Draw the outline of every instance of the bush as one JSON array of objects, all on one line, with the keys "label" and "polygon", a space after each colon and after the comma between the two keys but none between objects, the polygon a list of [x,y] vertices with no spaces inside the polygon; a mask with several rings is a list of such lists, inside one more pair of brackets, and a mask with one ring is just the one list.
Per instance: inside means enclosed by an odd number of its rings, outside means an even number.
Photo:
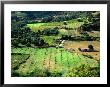
[{"label": "bush", "polygon": [[28,47],[32,46],[31,45],[29,42],[25,45]]},{"label": "bush", "polygon": [[92,59],[94,57],[90,55],[81,54],[85,57],[87,57]]},{"label": "bush", "polygon": [[83,19],[82,18],[78,18],[77,21],[79,22],[83,22]]},{"label": "bush", "polygon": [[20,41],[21,44],[24,45],[27,43],[26,39],[24,38],[23,37]]},{"label": "bush", "polygon": [[94,49],[92,45],[88,45],[89,50],[90,49]]},{"label": "bush", "polygon": [[39,37],[36,37],[34,41],[33,42],[35,46],[43,46],[45,43],[43,39]]},{"label": "bush", "polygon": [[51,76],[54,77],[61,77],[62,76],[62,72],[58,71],[55,71],[51,73]]},{"label": "bush", "polygon": [[19,73],[12,69],[11,72],[11,76],[14,77],[19,77],[20,76]]},{"label": "bush", "polygon": [[58,35],[59,33],[58,29],[54,28],[50,29],[51,28],[47,29],[46,29],[42,31],[44,35],[49,35],[47,36],[52,35]]},{"label": "bush", "polygon": [[16,47],[20,46],[18,45],[19,43],[18,39],[12,39],[11,41],[11,45],[15,47]]},{"label": "bush", "polygon": [[65,21],[62,23],[65,25],[67,25],[67,22]]},{"label": "bush", "polygon": [[84,64],[78,67],[74,68],[73,68],[67,73],[64,74],[64,76],[65,76],[68,77],[66,76],[71,77],[99,77],[100,75],[100,67],[99,66],[97,67],[93,67],[87,66]]},{"label": "bush", "polygon": [[62,35],[61,39],[66,40],[71,40],[72,39],[71,35]]}]

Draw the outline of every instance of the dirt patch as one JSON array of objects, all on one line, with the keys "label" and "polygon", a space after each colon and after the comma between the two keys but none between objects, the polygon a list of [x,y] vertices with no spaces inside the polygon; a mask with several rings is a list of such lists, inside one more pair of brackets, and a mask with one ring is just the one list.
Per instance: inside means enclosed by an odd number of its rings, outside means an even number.
[{"label": "dirt patch", "polygon": [[53,70],[55,67],[55,62],[51,61],[50,59],[46,58],[44,61],[44,68],[51,70]]},{"label": "dirt patch", "polygon": [[[89,55],[90,55],[94,58],[92,59],[99,60],[100,58],[100,42],[98,41],[65,41],[64,46],[65,49],[72,49],[73,51],[72,50],[73,54],[75,52],[80,54]],[[89,44],[93,45],[95,50],[99,52],[81,52],[77,49],[80,48],[86,48],[89,46],[87,45],[91,45]]]}]

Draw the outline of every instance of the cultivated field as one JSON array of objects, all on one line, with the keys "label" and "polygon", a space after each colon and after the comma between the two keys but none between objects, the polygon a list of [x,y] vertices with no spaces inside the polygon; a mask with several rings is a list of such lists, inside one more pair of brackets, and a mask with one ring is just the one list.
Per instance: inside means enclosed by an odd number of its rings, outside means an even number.
[{"label": "cultivated field", "polygon": [[[15,53],[11,55],[13,56],[12,57],[13,61],[18,61],[18,55],[20,59],[21,58],[20,62],[12,62],[13,77],[15,74],[15,76],[19,75],[17,76],[42,76],[40,77],[45,76],[72,76],[70,75],[74,76],[78,76],[79,75],[74,73],[74,71],[71,75],[71,70],[75,68],[81,67],[83,65],[88,67],[95,68],[99,66],[98,62],[96,60],[92,59],[89,58],[75,52],[71,53],[62,48],[57,48],[59,49],[55,48],[51,47],[52,48],[29,48],[25,47],[27,48],[14,48],[12,49],[12,53]],[[27,55],[26,56],[25,58],[23,54],[22,56],[22,53]],[[15,68],[13,67],[17,66],[17,68]],[[16,58],[15,56],[16,53]],[[21,56],[20,54],[21,52]]]},{"label": "cultivated field", "polygon": [[75,29],[79,27],[83,24],[83,22],[79,22],[75,19],[71,20],[65,22],[69,25],[65,25],[65,27],[63,22],[54,22],[44,23],[40,23],[28,24],[26,25],[32,29],[32,31],[37,32],[39,29],[41,31],[45,29],[58,27],[60,29],[64,29],[66,27],[70,29]]}]

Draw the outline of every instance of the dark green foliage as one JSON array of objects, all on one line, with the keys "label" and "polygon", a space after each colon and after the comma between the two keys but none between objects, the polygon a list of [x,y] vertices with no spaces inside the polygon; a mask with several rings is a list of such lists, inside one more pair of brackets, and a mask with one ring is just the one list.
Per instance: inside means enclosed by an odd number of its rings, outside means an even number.
[{"label": "dark green foliage", "polygon": [[94,51],[94,49],[93,45],[88,45],[89,50],[90,52]]},{"label": "dark green foliage", "polygon": [[29,42],[25,45],[28,47],[32,46],[31,45]]},{"label": "dark green foliage", "polygon": [[74,68],[71,70],[69,71],[71,72],[67,72],[69,73],[64,76],[68,76],[71,77],[69,76],[74,77],[99,77],[100,75],[100,67],[99,66],[97,67],[90,67],[83,64],[84,65],[82,65],[79,67]]},{"label": "dark green foliage", "polygon": [[85,31],[89,31],[93,30],[98,31],[100,30],[100,12],[90,12],[88,16],[88,19],[90,23],[84,23],[86,24],[82,25],[82,29]]},{"label": "dark green foliage", "polygon": [[[41,46],[45,44],[44,40],[40,38],[39,33],[42,33],[40,31],[37,33],[34,32],[30,30],[30,28],[24,26],[23,28],[16,30],[12,30],[11,34],[12,32],[12,38],[16,38],[17,39],[13,39],[12,42],[12,46],[13,46],[17,47],[20,42],[22,45],[27,45],[25,46],[30,47],[32,43],[33,44],[36,46]],[[51,30],[51,32],[52,32],[52,31]],[[55,32],[54,31],[54,33],[55,33]]]},{"label": "dark green foliage", "polygon": [[94,49],[93,46],[94,45],[88,45],[89,50],[90,49]]},{"label": "dark green foliage", "polygon": [[27,43],[25,39],[26,38],[21,38],[20,41],[21,44],[24,45]]},{"label": "dark green foliage", "polygon": [[81,26],[84,32],[85,31],[91,31],[93,28],[92,29],[93,25],[92,23],[86,23]]},{"label": "dark green foliage", "polygon": [[64,40],[77,41],[94,41],[98,39],[100,37],[95,37],[89,36],[87,33],[82,36],[77,36],[65,35],[61,35],[63,36],[59,39]]},{"label": "dark green foliage", "polygon": [[66,25],[67,25],[67,22],[65,20],[63,24]]},{"label": "dark green foliage", "polygon": [[[32,42],[38,38],[39,39],[39,35],[37,33],[30,31],[32,30],[24,25],[26,25],[28,20],[26,19],[29,17],[31,18],[33,18],[32,13],[31,16],[31,17],[30,16],[30,15],[25,13],[26,12],[12,12],[12,16],[11,25],[12,23],[11,32],[11,38],[15,38],[17,39],[12,39],[12,46],[13,46],[17,47],[21,42],[22,45],[26,45],[28,47],[32,45],[30,44],[34,43]],[[37,44],[36,43],[40,42],[39,43],[38,45],[43,45],[41,43],[43,42],[44,43],[42,40],[37,40],[35,44],[36,46]]]},{"label": "dark green foliage", "polygon": [[33,42],[35,46],[43,46],[45,43],[43,39],[39,37],[35,38],[35,40]]},{"label": "dark green foliage", "polygon": [[90,55],[81,54],[85,57],[93,59],[92,58],[94,57]]},{"label": "dark green foliage", "polygon": [[64,40],[72,40],[72,39],[71,35],[62,35],[61,39]]},{"label": "dark green foliage", "polygon": [[45,35],[49,35],[47,36],[52,35],[58,35],[59,33],[58,29],[54,28],[50,29],[46,29],[41,32]]},{"label": "dark green foliage", "polygon": [[51,77],[62,77],[63,73],[59,71],[55,71],[51,73]]},{"label": "dark green foliage", "polygon": [[38,35],[42,35],[42,33],[39,29],[37,33]]},{"label": "dark green foliage", "polygon": [[84,32],[82,38],[83,36],[84,40],[88,41],[92,41],[91,35],[90,37],[89,34],[86,32]]},{"label": "dark green foliage", "polygon": [[86,12],[88,11],[15,11],[17,12],[13,11],[12,12],[12,18],[11,16],[12,20],[21,21],[23,21],[25,23],[30,23],[45,22],[57,22],[69,20],[83,17],[86,17],[90,15],[91,11]]},{"label": "dark green foliage", "polygon": [[85,33],[84,31],[83,36],[88,37],[89,37],[89,35],[86,31]]},{"label": "dark green foliage", "polygon": [[11,76],[14,77],[18,76],[19,77],[20,76],[19,73],[12,69],[11,70]]},{"label": "dark green foliage", "polygon": [[12,53],[11,56],[11,62],[12,60],[11,65],[11,75],[14,76],[19,76],[19,72],[18,74],[16,71],[22,63],[25,63],[26,61],[30,56],[31,55],[19,53]]},{"label": "dark green foliage", "polygon": [[12,39],[11,41],[11,45],[15,47],[18,47],[19,42],[18,39]]},{"label": "dark green foliage", "polygon": [[79,21],[77,22],[83,22],[83,19],[81,18],[76,19]]}]

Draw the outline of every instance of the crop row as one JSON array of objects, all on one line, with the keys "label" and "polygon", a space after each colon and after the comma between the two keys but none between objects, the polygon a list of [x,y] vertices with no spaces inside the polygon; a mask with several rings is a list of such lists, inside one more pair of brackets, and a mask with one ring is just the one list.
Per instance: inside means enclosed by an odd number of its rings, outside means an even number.
[{"label": "crop row", "polygon": [[[11,50],[13,51],[11,52],[18,53],[24,53],[29,54],[32,56],[29,58],[33,58],[30,60],[35,64],[34,67],[36,67],[36,66],[40,68],[41,69],[48,69],[49,71],[53,70],[54,71],[55,69],[60,70],[69,70],[70,68],[79,66],[83,64],[84,64],[88,65],[92,67],[96,67],[98,64],[97,65],[97,61],[94,60],[89,58],[86,58],[82,55],[75,53],[71,53],[61,48],[55,49],[57,48],[40,48],[42,49],[36,48],[15,48]],[[26,62],[25,56],[17,56],[17,54],[14,58],[18,60],[21,60],[21,62],[23,58]],[[14,61],[12,58],[12,62]],[[22,58],[19,58],[20,57]]]}]

